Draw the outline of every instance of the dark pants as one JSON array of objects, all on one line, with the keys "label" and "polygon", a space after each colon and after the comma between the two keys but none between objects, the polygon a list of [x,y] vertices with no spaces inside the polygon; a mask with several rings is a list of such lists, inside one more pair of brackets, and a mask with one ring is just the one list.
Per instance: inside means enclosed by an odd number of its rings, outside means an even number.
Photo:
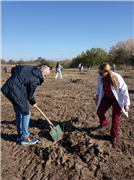
[{"label": "dark pants", "polygon": [[121,110],[121,109],[118,103],[114,97],[112,98],[110,98],[105,95],[104,96],[102,100],[98,109],[97,114],[99,117],[100,121],[100,125],[101,127],[105,126],[108,122],[108,121],[105,116],[106,111],[110,108],[111,104],[113,108],[112,113],[112,124],[111,131],[110,133],[112,138],[117,138],[117,134],[119,122],[119,118]]}]

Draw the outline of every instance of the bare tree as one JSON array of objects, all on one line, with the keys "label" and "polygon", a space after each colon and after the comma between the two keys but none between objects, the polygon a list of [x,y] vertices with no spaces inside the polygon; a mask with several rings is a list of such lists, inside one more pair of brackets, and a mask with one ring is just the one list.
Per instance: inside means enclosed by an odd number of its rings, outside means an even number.
[{"label": "bare tree", "polygon": [[119,42],[115,45],[113,45],[110,47],[109,54],[110,55],[112,55],[116,61],[118,63],[129,64],[130,62],[130,58],[131,60],[134,54],[134,38],[129,38],[128,40],[124,41],[117,41]]}]

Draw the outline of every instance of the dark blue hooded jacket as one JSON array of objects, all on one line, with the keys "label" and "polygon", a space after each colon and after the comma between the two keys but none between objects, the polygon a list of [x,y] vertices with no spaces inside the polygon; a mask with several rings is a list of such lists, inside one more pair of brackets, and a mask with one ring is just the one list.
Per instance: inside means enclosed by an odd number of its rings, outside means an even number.
[{"label": "dark blue hooded jacket", "polygon": [[21,67],[21,65],[17,65],[11,69],[11,74],[12,76],[15,72],[16,71],[20,69]]},{"label": "dark blue hooded jacket", "polygon": [[20,69],[15,71],[15,72],[6,82],[1,89],[2,93],[12,102],[12,104],[22,112],[28,114],[29,114],[29,111],[28,100],[31,105],[34,105],[36,102],[33,96],[34,93],[37,86],[42,84],[44,80],[41,72],[38,68],[29,66],[27,65],[25,65],[20,67]]}]

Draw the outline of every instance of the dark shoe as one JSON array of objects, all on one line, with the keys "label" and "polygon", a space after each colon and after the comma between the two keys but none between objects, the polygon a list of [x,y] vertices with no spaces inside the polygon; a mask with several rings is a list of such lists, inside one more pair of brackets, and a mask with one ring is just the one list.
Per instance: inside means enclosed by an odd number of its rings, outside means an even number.
[{"label": "dark shoe", "polygon": [[37,143],[38,143],[39,139],[30,139],[29,137],[26,139],[22,139],[20,143],[22,145],[33,145]]},{"label": "dark shoe", "polygon": [[112,144],[116,144],[117,140],[117,138],[112,138],[111,142],[112,140]]},{"label": "dark shoe", "polygon": [[18,135],[16,139],[16,142],[18,142],[22,140],[22,135]]},{"label": "dark shoe", "polygon": [[99,125],[98,128],[99,129],[103,128]]}]

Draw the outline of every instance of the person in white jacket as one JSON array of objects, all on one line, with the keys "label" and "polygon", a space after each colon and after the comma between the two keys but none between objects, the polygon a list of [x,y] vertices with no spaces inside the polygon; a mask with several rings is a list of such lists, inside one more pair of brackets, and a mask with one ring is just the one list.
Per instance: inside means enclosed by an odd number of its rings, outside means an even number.
[{"label": "person in white jacket", "polygon": [[64,68],[60,65],[59,61],[56,66],[56,70],[57,74],[56,73],[55,79],[57,79],[58,75],[59,73],[60,75],[61,80],[62,79],[61,68]]},{"label": "person in white jacket", "polygon": [[119,118],[121,109],[128,118],[129,104],[130,106],[130,100],[127,86],[122,77],[118,73],[112,72],[109,64],[107,63],[103,63],[103,64],[99,66],[99,68],[98,73],[99,73],[97,82],[96,97],[95,102],[97,106],[97,114],[100,120],[100,124],[97,128],[101,128],[107,125],[108,121],[105,115],[106,111],[110,108],[111,104],[113,109],[112,112],[112,125],[110,135],[111,133],[111,140],[113,144],[115,144],[117,140],[117,134],[119,122]]}]

